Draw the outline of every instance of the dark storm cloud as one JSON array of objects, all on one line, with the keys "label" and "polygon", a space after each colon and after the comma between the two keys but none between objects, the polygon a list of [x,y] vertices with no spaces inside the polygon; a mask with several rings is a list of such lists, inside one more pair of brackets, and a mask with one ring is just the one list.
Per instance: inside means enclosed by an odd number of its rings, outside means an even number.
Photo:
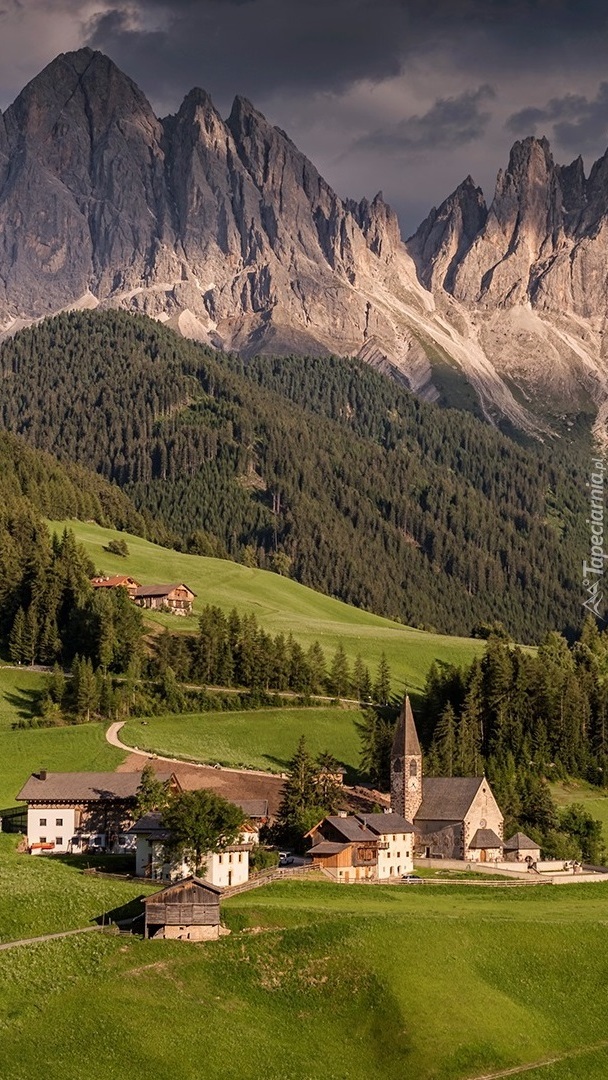
[{"label": "dark storm cloud", "polygon": [[516,135],[525,134],[536,134],[539,130],[546,131],[550,129],[556,142],[561,146],[576,153],[583,153],[596,148],[599,141],[608,139],[608,82],[602,82],[599,86],[596,96],[590,99],[583,95],[570,93],[558,98],[551,98],[543,108],[529,107],[511,115],[507,121],[507,128]]},{"label": "dark storm cloud", "polygon": [[425,114],[410,116],[389,127],[377,130],[356,141],[355,146],[360,149],[377,149],[392,153],[399,153],[452,147],[472,142],[482,136],[491,117],[491,113],[481,107],[497,95],[491,85],[485,84],[474,90],[466,91],[458,96],[438,99]]}]

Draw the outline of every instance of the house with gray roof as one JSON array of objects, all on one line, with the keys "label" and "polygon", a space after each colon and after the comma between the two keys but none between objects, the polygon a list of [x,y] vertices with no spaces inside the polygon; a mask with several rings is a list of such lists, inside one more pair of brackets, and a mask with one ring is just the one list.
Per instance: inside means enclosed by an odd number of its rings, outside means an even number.
[{"label": "house with gray roof", "polygon": [[411,817],[415,831],[415,853],[421,857],[438,857],[476,862],[496,861],[502,857],[503,816],[486,777],[423,777],[422,754],[409,699],[406,695],[396,727],[391,754],[391,803],[393,810]]},{"label": "house with gray roof", "polygon": [[[88,851],[118,853],[130,850],[133,842],[127,834],[136,816],[137,792],[141,778],[141,772],[106,773],[92,772],[51,772],[43,769],[29,777],[16,798],[27,803],[27,840],[30,853],[84,853]],[[158,779],[177,790],[180,783],[171,771],[157,773]]]},{"label": "house with gray roof", "polygon": [[383,880],[402,876],[412,870],[414,826],[401,815],[389,812],[363,815],[338,815],[328,816],[316,825],[307,835],[311,842],[309,854],[314,864],[323,869],[338,881]]},{"label": "house with gray roof", "polygon": [[541,850],[538,844],[525,834],[519,831],[504,843],[504,857],[507,862],[532,862],[536,863],[541,857]]}]

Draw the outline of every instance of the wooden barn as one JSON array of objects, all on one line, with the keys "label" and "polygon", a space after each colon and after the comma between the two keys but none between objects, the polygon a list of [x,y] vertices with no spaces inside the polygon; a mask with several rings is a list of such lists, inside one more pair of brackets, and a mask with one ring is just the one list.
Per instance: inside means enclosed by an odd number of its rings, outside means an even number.
[{"label": "wooden barn", "polygon": [[155,610],[165,610],[178,615],[192,615],[192,607],[196,594],[186,585],[182,583],[176,584],[163,584],[138,587],[133,597],[138,606]]},{"label": "wooden barn", "polygon": [[144,899],[145,915],[145,926],[144,937],[151,938],[178,939],[196,941],[216,940],[220,935],[220,902],[221,888],[192,876],[175,883],[155,894],[148,896]]}]

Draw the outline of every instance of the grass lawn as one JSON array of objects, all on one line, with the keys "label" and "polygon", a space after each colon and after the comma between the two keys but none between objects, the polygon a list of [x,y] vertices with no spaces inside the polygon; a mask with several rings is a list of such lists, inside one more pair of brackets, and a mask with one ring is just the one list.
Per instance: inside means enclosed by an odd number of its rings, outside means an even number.
[{"label": "grass lawn", "polygon": [[57,857],[31,856],[17,853],[15,849],[20,837],[0,833],[0,878],[2,885],[0,892],[0,943],[18,939],[92,925],[99,916],[130,902],[143,894],[154,890],[148,885],[82,873],[82,868],[88,864],[89,859],[65,861]]},{"label": "grass lawn", "polygon": [[[144,584],[185,581],[196,593],[195,614],[207,603],[213,603],[228,611],[235,607],[244,612],[254,612],[265,629],[273,633],[292,633],[305,647],[317,639],[330,654],[341,641],[351,661],[359,652],[374,673],[381,655],[385,651],[393,674],[395,691],[422,689],[427,670],[434,659],[459,665],[467,664],[483,652],[484,642],[425,633],[352,607],[271,572],[247,568],[228,561],[183,554],[157,546],[135,536],[101,528],[95,524],[72,521],[61,523],[51,522],[49,526],[57,532],[68,526],[84,546],[98,569],[111,574],[128,573]],[[196,630],[196,618],[185,619],[159,614],[150,617],[156,622],[178,630]],[[103,550],[110,539],[126,539],[129,550],[129,557],[114,556]]]},{"label": "grass lawn", "polygon": [[462,1080],[580,1050],[590,1051],[525,1075],[556,1080],[598,1080],[608,1075],[608,1054],[597,1046],[606,1040],[608,929],[605,918],[606,886],[575,886],[530,890],[334,886],[327,882],[292,882],[272,886],[226,901],[226,919],[234,931],[229,938],[200,947],[178,942],[144,942],[91,935],[0,953],[0,1047],[3,1080],[38,1080],[42,1045],[47,1080],[149,1080],[201,1080],[410,1080]]},{"label": "grass lawn", "polygon": [[551,785],[552,794],[558,806],[562,807],[574,803],[582,803],[591,814],[602,822],[606,844],[608,844],[608,791],[604,792],[600,789],[580,780],[571,780],[566,783],[562,782]]},{"label": "grass lawn", "polygon": [[324,708],[265,709],[239,712],[211,712],[199,714],[168,715],[149,717],[144,727],[139,719],[129,720],[121,732],[121,739],[132,746],[190,760],[220,764],[233,767],[246,767],[279,773],[285,770],[301,735],[305,734],[309,749],[315,756],[328,749],[347,770],[351,777],[357,772],[361,742],[355,724],[362,714],[358,709]]},{"label": "grass lawn", "polygon": [[105,740],[104,725],[97,723],[57,728],[11,730],[13,721],[31,716],[33,703],[42,690],[44,683],[44,676],[26,669],[17,671],[6,667],[0,667],[0,809],[16,805],[15,797],[30,773],[43,766],[52,771],[89,770],[112,771],[126,756],[119,750],[108,745]]}]

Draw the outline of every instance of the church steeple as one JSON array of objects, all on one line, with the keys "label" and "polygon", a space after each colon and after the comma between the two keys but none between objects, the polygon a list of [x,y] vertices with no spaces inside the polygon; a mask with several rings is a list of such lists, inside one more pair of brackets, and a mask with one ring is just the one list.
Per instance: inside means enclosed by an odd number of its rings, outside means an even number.
[{"label": "church steeple", "polygon": [[391,753],[391,808],[393,812],[400,814],[408,820],[413,821],[420,807],[422,800],[422,754],[409,698],[406,694],[396,726]]}]

